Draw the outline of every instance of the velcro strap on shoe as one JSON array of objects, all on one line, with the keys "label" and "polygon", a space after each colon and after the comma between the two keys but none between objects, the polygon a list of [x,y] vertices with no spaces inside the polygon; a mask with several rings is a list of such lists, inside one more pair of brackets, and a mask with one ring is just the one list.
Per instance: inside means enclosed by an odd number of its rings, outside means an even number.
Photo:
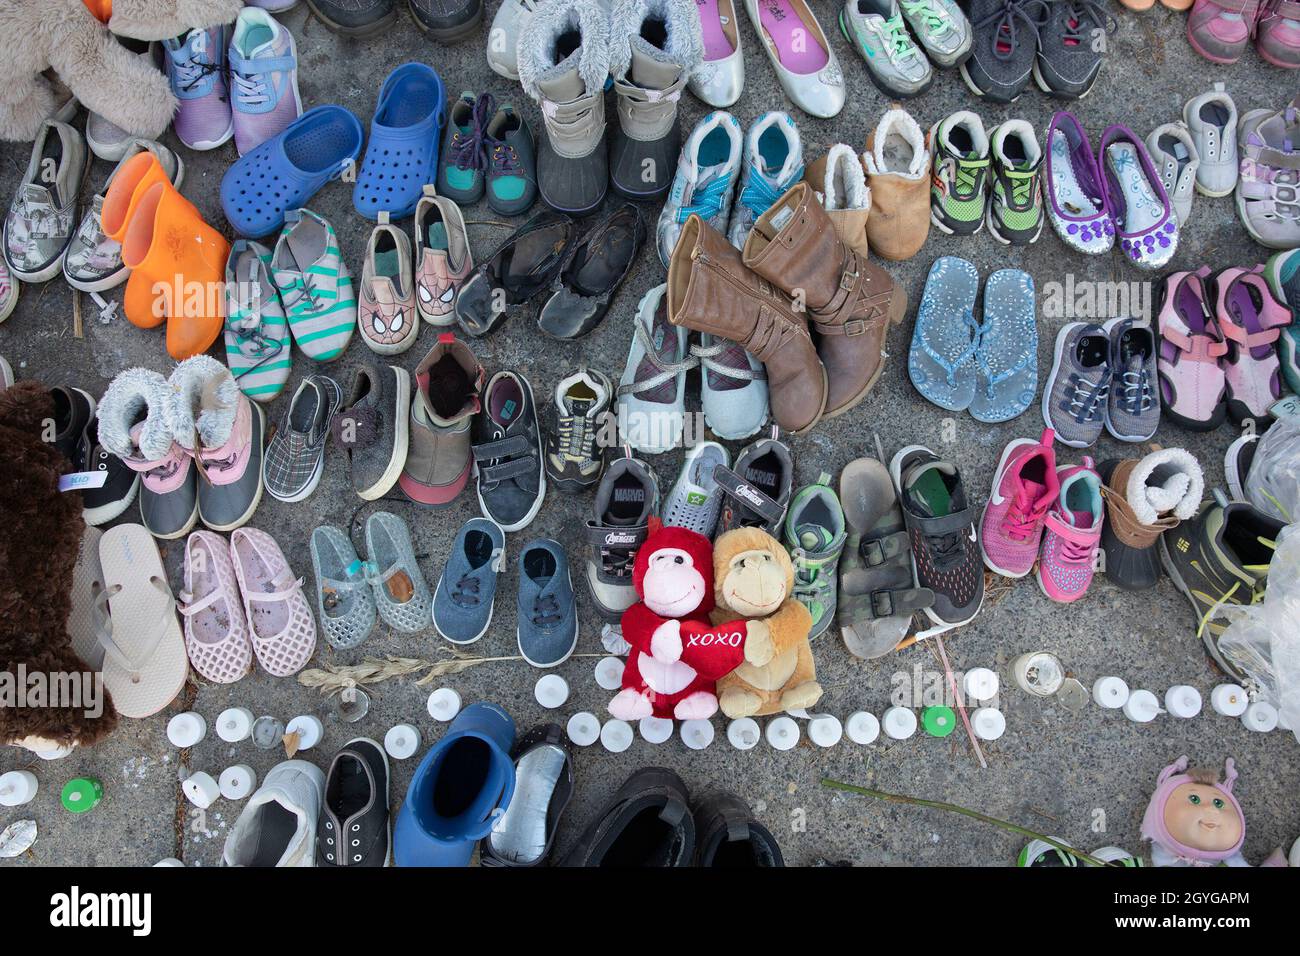
[{"label": "velcro strap on shoe", "polygon": [[935,517],[926,517],[915,519],[922,532],[927,535],[943,535],[964,530],[971,526],[973,522],[973,513],[971,509],[967,508],[945,516]]},{"label": "velcro strap on shoe", "polygon": [[537,465],[534,459],[530,456],[500,462],[496,465],[480,466],[479,474],[485,483],[494,484],[537,473]]},{"label": "velcro strap on shoe", "polygon": [[869,539],[864,538],[859,544],[859,552],[867,567],[877,567],[902,555],[907,555],[911,549],[910,539],[904,530]]},{"label": "velcro strap on shoe", "polygon": [[228,65],[230,72],[245,75],[265,74],[275,72],[290,72],[296,69],[298,65],[296,59],[290,56],[270,58],[246,58],[231,50],[228,54]]},{"label": "velcro strap on shoe", "polygon": [[874,591],[870,594],[872,616],[877,619],[899,616],[910,616],[917,612],[933,606],[935,599],[934,593],[930,588],[885,589]]},{"label": "velcro strap on shoe", "polygon": [[784,515],[784,510],[778,503],[752,484],[746,481],[729,468],[719,465],[714,468],[713,479],[723,493],[759,516],[769,525],[775,526]]},{"label": "velcro strap on shoe", "polygon": [[528,455],[535,450],[535,446],[524,435],[515,435],[509,437],[472,446],[472,454],[475,461],[480,462]]},{"label": "velcro strap on shoe", "polygon": [[632,527],[612,527],[589,523],[586,527],[586,533],[589,543],[602,551],[609,550],[630,551],[640,547],[648,535],[648,527],[644,525]]}]

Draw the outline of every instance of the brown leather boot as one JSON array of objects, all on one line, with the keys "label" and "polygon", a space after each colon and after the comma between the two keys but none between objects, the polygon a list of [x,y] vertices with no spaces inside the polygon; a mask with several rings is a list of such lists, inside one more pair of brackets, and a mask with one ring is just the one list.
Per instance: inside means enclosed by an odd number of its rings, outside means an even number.
[{"label": "brown leather boot", "polygon": [[670,259],[666,294],[668,320],[674,325],[736,341],[766,366],[772,416],[782,429],[796,434],[807,431],[821,419],[827,396],[827,373],[819,360],[804,317],[793,310],[790,299],[744,266],[739,252],[719,233],[692,213],[683,227]]},{"label": "brown leather boot", "polygon": [[817,337],[817,352],[826,370],[829,388],[824,418],[846,413],[863,399],[876,382],[883,368],[883,348],[889,321],[900,322],[906,309],[906,294],[883,270],[857,255],[839,236],[808,183],[797,182],[760,217],[747,239],[743,255],[744,264],[794,298],[796,308],[802,301]]}]

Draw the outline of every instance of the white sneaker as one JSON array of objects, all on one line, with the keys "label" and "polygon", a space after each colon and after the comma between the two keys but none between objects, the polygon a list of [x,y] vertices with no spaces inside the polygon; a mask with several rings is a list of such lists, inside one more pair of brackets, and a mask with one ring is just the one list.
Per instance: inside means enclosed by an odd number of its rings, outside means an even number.
[{"label": "white sneaker", "polygon": [[1183,115],[1200,159],[1200,164],[1196,176],[1196,190],[1204,195],[1215,197],[1227,196],[1235,189],[1238,176],[1237,130],[1238,116],[1236,106],[1220,81],[1212,89],[1189,100],[1184,108]]},{"label": "white sneaker", "polygon": [[1185,225],[1190,217],[1200,162],[1195,143],[1186,125],[1181,122],[1170,122],[1156,127],[1147,137],[1146,144],[1153,163],[1160,175],[1166,192],[1176,213],[1179,226]]},{"label": "white sneaker", "polygon": [[798,130],[789,114],[781,111],[771,111],[760,116],[749,129],[745,139],[742,176],[736,204],[728,227],[728,240],[738,249],[742,249],[754,223],[787,190],[802,178],[804,170],[802,143]]},{"label": "white sneaker", "polygon": [[304,760],[287,760],[271,768],[257,792],[248,800],[228,835],[223,849],[223,862],[228,866],[269,867],[309,867],[315,865],[316,827],[323,799],[325,778],[321,769]]},{"label": "white sneaker", "polygon": [[697,123],[683,145],[675,177],[657,223],[656,240],[661,262],[666,269],[682,227],[691,214],[696,214],[709,226],[722,233],[726,232],[739,176],[744,139],[740,123],[731,113],[716,111],[708,114]]},{"label": "white sneaker", "polygon": [[716,527],[722,503],[722,493],[714,478],[714,469],[719,466],[730,467],[730,458],[726,449],[718,443],[706,441],[696,445],[687,452],[679,475],[664,503],[662,511],[664,524],[689,529],[710,538]]}]

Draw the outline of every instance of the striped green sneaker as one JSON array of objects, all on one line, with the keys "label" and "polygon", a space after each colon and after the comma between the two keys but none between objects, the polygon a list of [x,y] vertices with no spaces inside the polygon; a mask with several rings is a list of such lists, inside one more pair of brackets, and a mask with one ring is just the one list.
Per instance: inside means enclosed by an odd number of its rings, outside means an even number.
[{"label": "striped green sneaker", "polygon": [[971,235],[979,231],[985,220],[987,205],[987,184],[990,161],[989,140],[982,122],[975,113],[960,110],[936,124],[930,131],[929,139],[933,155],[933,174],[931,184],[931,220],[938,228],[947,234]]},{"label": "striped green sneaker", "polygon": [[323,363],[338,358],[346,348],[356,326],[357,312],[353,280],[342,258],[336,231],[326,219],[305,208],[288,212],[283,230],[276,244],[271,266],[274,282],[280,293],[294,341],[309,358]]},{"label": "striped green sneaker", "polygon": [[997,240],[1005,244],[1026,245],[1037,240],[1044,222],[1041,182],[1042,154],[1033,127],[1025,120],[1009,120],[996,127],[990,136],[993,167],[992,195],[987,215],[989,230]]},{"label": "striped green sneaker", "polygon": [[283,389],[291,371],[291,341],[289,329],[279,295],[269,276],[270,250],[255,241],[240,239],[233,244],[226,264],[225,319],[224,336],[227,363],[240,389],[254,402],[271,402]]},{"label": "striped green sneaker", "polygon": [[815,638],[825,631],[834,620],[837,606],[838,585],[837,570],[847,533],[845,517],[837,496],[829,486],[830,475],[822,472],[817,483],[800,489],[791,501],[784,529],[784,542],[790,554],[795,574],[794,597],[810,611],[813,623],[808,637]]}]

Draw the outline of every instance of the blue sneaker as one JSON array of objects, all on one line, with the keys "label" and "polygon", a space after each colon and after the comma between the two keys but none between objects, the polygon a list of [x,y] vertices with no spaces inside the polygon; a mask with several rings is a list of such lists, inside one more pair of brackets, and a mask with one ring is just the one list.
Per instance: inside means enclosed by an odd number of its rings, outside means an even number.
[{"label": "blue sneaker", "polygon": [[743,132],[738,120],[726,111],[715,111],[708,114],[697,123],[683,146],[674,180],[659,217],[656,230],[656,241],[661,263],[666,268],[683,226],[691,214],[695,214],[718,232],[725,233],[730,218],[736,183],[740,174],[743,146]]},{"label": "blue sneaker", "polygon": [[977,385],[969,410],[973,418],[984,423],[1000,423],[1016,418],[1032,405],[1037,389],[1037,336],[1035,289],[1032,277],[1021,270],[1001,269],[991,274],[985,282],[983,320],[980,327],[979,341],[974,357]]},{"label": "blue sneaker", "polygon": [[434,627],[443,638],[455,644],[470,644],[481,638],[489,626],[492,619],[497,578],[503,567],[505,558],[505,535],[501,528],[488,518],[472,518],[462,526],[450,550],[447,562],[435,590],[432,615]]},{"label": "blue sneaker", "polygon": [[553,667],[568,659],[576,646],[578,634],[575,600],[567,558],[561,545],[552,539],[538,539],[524,546],[518,561],[519,573],[517,622],[517,636],[520,653],[533,666],[541,668]]},{"label": "blue sneaker", "polygon": [[385,80],[380,90],[365,156],[358,173],[353,195],[354,206],[361,215],[373,221],[381,210],[389,211],[392,221],[412,215],[426,183],[436,182],[439,149],[439,134],[445,115],[445,90],[442,80],[432,68],[422,63],[409,62],[394,69]]},{"label": "blue sneaker", "polygon": [[936,260],[930,270],[917,314],[909,353],[908,370],[913,385],[923,397],[942,408],[952,411],[966,410],[974,399],[975,377],[974,357],[979,345],[979,324],[973,314],[979,287],[979,273],[971,262],[957,257],[945,256]]},{"label": "blue sneaker", "polygon": [[514,722],[500,706],[479,702],[464,708],[452,722],[445,735],[428,751],[416,769],[393,829],[394,864],[409,867],[463,867],[469,865],[477,841],[489,835],[499,816],[509,807],[515,788],[515,767],[510,755],[516,733]]}]

